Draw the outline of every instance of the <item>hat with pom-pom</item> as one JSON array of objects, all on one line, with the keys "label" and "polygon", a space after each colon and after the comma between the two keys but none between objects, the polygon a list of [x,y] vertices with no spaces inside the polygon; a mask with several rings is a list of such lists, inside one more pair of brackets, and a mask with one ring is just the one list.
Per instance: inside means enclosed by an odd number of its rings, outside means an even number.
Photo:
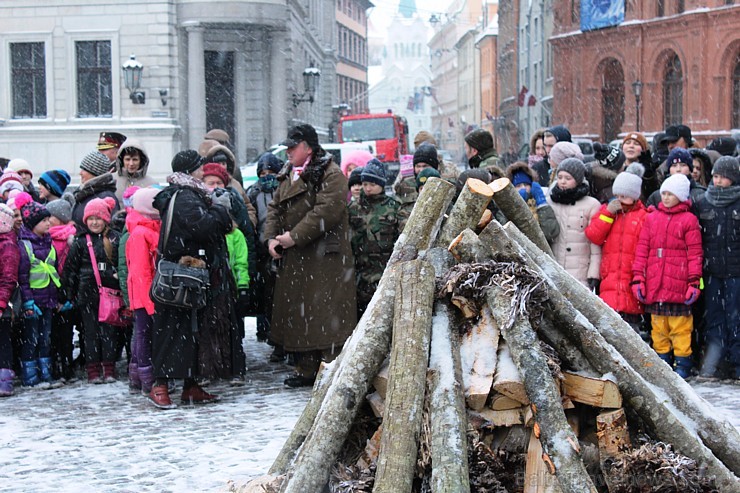
[{"label": "hat with pom-pom", "polygon": [[637,162],[630,164],[625,171],[618,174],[613,183],[612,188],[613,195],[622,195],[637,200],[640,198],[642,187],[642,180],[645,170],[644,166]]},{"label": "hat with pom-pom", "polygon": [[677,173],[668,177],[661,186],[660,191],[661,193],[666,192],[670,192],[678,198],[680,202],[684,202],[690,198],[690,183],[688,177],[681,173]]},{"label": "hat with pom-pom", "polygon": [[92,200],[85,206],[84,211],[83,222],[87,222],[88,218],[92,216],[98,217],[107,223],[110,223],[111,219],[111,214],[116,205],[116,201],[111,197],[106,197],[104,198],[97,198]]},{"label": "hat with pom-pom", "polygon": [[33,201],[32,197],[27,192],[22,192],[15,197],[15,205],[20,210],[23,223],[26,228],[32,230],[42,221],[51,215],[47,209],[42,205]]},{"label": "hat with pom-pom", "polygon": [[135,193],[141,188],[135,185],[127,188],[124,192],[122,197],[123,201],[123,207],[127,209],[128,208],[132,207],[132,198]]},{"label": "hat with pom-pom", "polygon": [[14,211],[10,207],[5,204],[0,203],[0,234],[6,233],[12,230],[15,222],[14,215]]}]

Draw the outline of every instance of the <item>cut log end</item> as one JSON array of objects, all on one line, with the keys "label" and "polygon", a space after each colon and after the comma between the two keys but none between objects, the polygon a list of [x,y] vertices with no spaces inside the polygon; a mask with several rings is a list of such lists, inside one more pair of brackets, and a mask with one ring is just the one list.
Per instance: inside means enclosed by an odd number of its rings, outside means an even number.
[{"label": "cut log end", "polygon": [[499,178],[488,185],[488,187],[492,190],[493,194],[494,194],[504,189],[509,185],[510,181],[508,178]]},{"label": "cut log end", "polygon": [[465,182],[471,192],[480,195],[490,198],[493,196],[494,191],[490,188],[488,184],[478,179],[474,178],[470,178]]}]

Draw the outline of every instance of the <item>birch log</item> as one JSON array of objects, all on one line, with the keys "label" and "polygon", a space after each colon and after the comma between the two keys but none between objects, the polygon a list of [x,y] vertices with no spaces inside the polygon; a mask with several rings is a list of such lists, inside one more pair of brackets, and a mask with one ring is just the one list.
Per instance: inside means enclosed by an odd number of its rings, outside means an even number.
[{"label": "birch log", "polygon": [[526,203],[519,194],[508,178],[501,178],[492,182],[489,186],[493,192],[493,199],[497,206],[504,214],[508,220],[512,222],[534,243],[544,252],[553,257],[553,253],[537,220],[534,216]]},{"label": "birch log", "polygon": [[512,300],[497,285],[488,289],[486,298],[502,334],[508,345],[515,363],[523,380],[526,391],[535,412],[535,418],[541,432],[540,441],[544,450],[543,457],[547,463],[546,454],[549,458],[560,486],[564,493],[596,493],[596,489],[592,482],[580,457],[580,447],[576,436],[566,418],[557,387],[548,368],[546,356],[542,353],[539,342],[527,319],[519,317],[509,325],[509,308]]},{"label": "birch log", "polygon": [[430,178],[424,187],[402,233],[394,246],[394,251],[369,306],[352,335],[345,344],[333,377],[316,415],[309,433],[288,471],[289,479],[281,490],[285,493],[320,493],[328,481],[331,467],[336,459],[373,379],[390,349],[393,310],[381,303],[395,297],[395,282],[391,277],[392,267],[401,261],[414,259],[420,251],[425,251],[431,248],[439,230],[444,214],[454,195],[454,186],[447,182],[436,178]]},{"label": "birch log", "polygon": [[613,345],[633,368],[650,383],[662,389],[677,409],[694,422],[696,431],[703,442],[736,476],[740,476],[740,432],[726,421],[722,421],[710,408],[707,403],[697,396],[691,387],[668,366],[658,356],[621,317],[585,286],[577,282],[553,259],[545,256],[517,229],[507,225],[503,228],[546,272],[557,290],[570,300],[576,310],[580,312],[594,325],[609,344]]},{"label": "birch log", "polygon": [[405,493],[411,491],[418,450],[429,356],[432,314],[434,299],[434,269],[427,261],[415,260],[400,264],[395,290],[403,295],[396,298],[392,347],[389,368],[389,379],[383,421],[384,430],[381,438],[373,493]]},{"label": "birch log", "polygon": [[483,181],[473,178],[469,178],[464,186],[449,215],[442,228],[436,245],[442,247],[447,247],[458,234],[467,228],[474,229],[480,221],[484,212],[491,200],[493,193],[488,185]]}]

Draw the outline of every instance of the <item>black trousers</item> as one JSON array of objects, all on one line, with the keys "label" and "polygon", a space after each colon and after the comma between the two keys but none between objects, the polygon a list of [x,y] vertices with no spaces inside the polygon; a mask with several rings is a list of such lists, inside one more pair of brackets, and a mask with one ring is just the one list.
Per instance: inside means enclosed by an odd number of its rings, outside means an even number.
[{"label": "black trousers", "polygon": [[116,359],[116,343],[119,337],[118,328],[98,322],[98,317],[97,313],[98,307],[96,302],[96,304],[82,308],[81,313],[82,324],[84,328],[85,347],[86,355],[86,363],[114,362]]}]

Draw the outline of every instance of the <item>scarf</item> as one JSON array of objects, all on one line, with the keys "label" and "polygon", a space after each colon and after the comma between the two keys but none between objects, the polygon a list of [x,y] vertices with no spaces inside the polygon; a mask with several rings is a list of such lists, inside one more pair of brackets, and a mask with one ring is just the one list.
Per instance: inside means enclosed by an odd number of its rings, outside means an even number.
[{"label": "scarf", "polygon": [[576,188],[565,190],[560,189],[557,185],[552,186],[550,192],[550,196],[553,202],[566,205],[574,205],[579,200],[589,194],[589,186],[587,182],[585,182],[578,185]]},{"label": "scarf", "polygon": [[721,208],[726,207],[740,198],[740,185],[734,185],[727,187],[718,187],[712,184],[708,188],[705,193],[705,196],[707,200],[712,206]]},{"label": "scarf", "polygon": [[180,172],[176,172],[166,177],[166,181],[171,184],[183,186],[193,188],[201,191],[208,195],[210,192],[201,180],[198,179],[189,174]]},{"label": "scarf", "polygon": [[263,192],[271,192],[277,189],[279,183],[277,179],[277,175],[269,174],[264,176],[263,176],[258,179],[258,183],[259,189]]}]

